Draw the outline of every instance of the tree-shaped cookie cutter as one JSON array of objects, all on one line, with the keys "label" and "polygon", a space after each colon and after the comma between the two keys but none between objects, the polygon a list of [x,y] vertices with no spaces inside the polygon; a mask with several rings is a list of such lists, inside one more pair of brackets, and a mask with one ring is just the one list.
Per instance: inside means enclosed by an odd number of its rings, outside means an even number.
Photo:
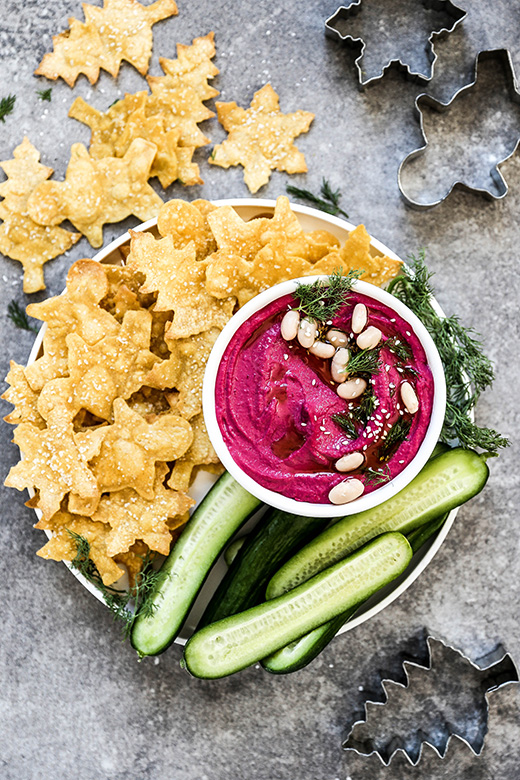
[{"label": "tree-shaped cookie cutter", "polygon": [[[387,677],[381,681],[383,700],[366,700],[364,705],[365,717],[356,721],[352,726],[343,744],[343,748],[348,751],[353,751],[362,756],[376,755],[386,767],[398,752],[402,752],[414,767],[420,761],[425,744],[429,745],[441,759],[446,756],[450,742],[454,738],[466,744],[475,755],[479,756],[483,749],[489,713],[489,694],[508,684],[519,682],[519,674],[512,658],[499,646],[492,652],[476,663],[459,651],[438,638],[428,635],[426,641],[428,656],[426,661],[406,657],[402,664],[405,682]],[[415,723],[415,732],[409,734],[408,741],[398,734],[386,735],[387,744],[377,747],[374,739],[364,734],[370,721],[370,714],[377,708],[386,707],[393,692],[408,689],[415,669],[431,673],[435,666],[435,657],[447,653],[452,654],[456,663],[464,665],[477,679],[477,691],[475,695],[482,708],[477,719],[478,729],[473,723],[473,737],[465,736],[459,730],[455,721],[450,721],[449,715],[443,716],[442,722],[436,714],[435,723],[436,727],[431,734]],[[426,698],[423,706],[428,708],[429,704]],[[447,680],[451,685],[457,682]]]},{"label": "tree-shaped cookie cutter", "polygon": [[386,70],[392,63],[396,63],[399,70],[405,74],[408,79],[422,83],[427,83],[433,78],[435,65],[437,58],[434,48],[434,41],[452,32],[455,28],[468,14],[449,0],[422,0],[423,6],[436,10],[441,10],[448,14],[453,20],[452,24],[430,34],[426,48],[429,61],[431,74],[429,77],[411,70],[408,64],[399,59],[391,59],[383,66],[380,75],[364,80],[363,75],[362,61],[366,47],[365,41],[361,38],[356,38],[348,34],[342,34],[338,28],[338,23],[342,20],[347,20],[352,18],[360,12],[363,0],[354,0],[349,5],[338,8],[334,14],[325,21],[325,36],[338,40],[344,45],[350,48],[357,48],[361,43],[361,51],[355,62],[358,74],[358,85],[361,90],[374,83],[383,77]]},{"label": "tree-shaped cookie cutter", "polygon": [[509,95],[512,102],[520,104],[520,96],[510,53],[507,49],[483,50],[478,53],[475,61],[473,81],[459,89],[448,103],[444,103],[435,99],[427,93],[422,93],[415,99],[415,113],[418,119],[423,140],[423,145],[409,153],[400,164],[398,171],[398,186],[402,197],[407,205],[418,210],[424,210],[440,205],[451,193],[455,189],[459,189],[469,192],[480,194],[491,200],[498,201],[504,198],[508,192],[508,186],[499,168],[514,155],[520,143],[519,137],[510,153],[497,162],[490,170],[490,175],[496,185],[498,194],[493,193],[489,189],[471,186],[458,179],[452,183],[446,193],[440,198],[430,203],[422,203],[408,196],[404,189],[403,180],[403,170],[408,163],[425,153],[429,145],[424,127],[423,116],[421,106],[426,106],[440,113],[449,111],[454,102],[474,88],[477,82],[479,64],[486,60],[496,58],[503,61]]}]

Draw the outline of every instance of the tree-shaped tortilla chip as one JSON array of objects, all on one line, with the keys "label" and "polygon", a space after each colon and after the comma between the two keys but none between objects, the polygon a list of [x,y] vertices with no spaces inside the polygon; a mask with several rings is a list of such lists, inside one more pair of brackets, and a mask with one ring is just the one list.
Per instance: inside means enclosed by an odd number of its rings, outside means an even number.
[{"label": "tree-shaped tortilla chip", "polygon": [[302,133],[307,132],[315,115],[301,110],[290,114],[283,114],[279,107],[279,97],[269,83],[254,94],[250,108],[244,110],[234,102],[216,104],[219,121],[228,133],[228,138],[221,144],[215,146],[208,162],[226,168],[241,164],[244,168],[244,180],[253,194],[269,181],[271,170],[285,171],[289,173],[307,172],[307,168],[304,156],[293,143],[294,139]]},{"label": "tree-shaped tortilla chip", "polygon": [[67,251],[81,236],[59,227],[39,226],[27,215],[27,206],[29,197],[34,190],[51,176],[53,169],[39,163],[40,154],[26,136],[22,143],[15,148],[13,160],[0,162],[0,166],[9,178],[0,184],[0,194],[4,199],[0,204],[0,218],[4,221],[0,226],[0,253],[21,262],[24,270],[23,290],[27,293],[32,293],[45,288],[43,266],[45,262]]},{"label": "tree-shaped tortilla chip", "polygon": [[122,60],[129,62],[144,76],[147,72],[153,44],[152,25],[177,13],[177,7],[174,0],[159,0],[145,7],[135,0],[104,0],[103,8],[84,4],[85,24],[73,18],[69,19],[70,29],[53,37],[53,52],[46,54],[35,73],[53,80],[62,77],[71,88],[80,74],[85,74],[92,85],[98,80],[100,67],[117,77]]}]

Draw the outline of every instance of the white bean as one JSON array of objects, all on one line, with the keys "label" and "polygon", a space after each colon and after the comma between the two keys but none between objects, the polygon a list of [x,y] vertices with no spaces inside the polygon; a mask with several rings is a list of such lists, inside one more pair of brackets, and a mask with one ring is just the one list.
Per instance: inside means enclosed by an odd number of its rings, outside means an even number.
[{"label": "white bean", "polygon": [[331,503],[338,505],[347,503],[352,501],[359,497],[364,491],[364,483],[354,477],[341,482],[333,487],[330,491],[328,497]]},{"label": "white bean", "polygon": [[300,313],[296,310],[289,310],[284,316],[281,323],[281,335],[284,340],[289,341],[296,338],[300,321]]},{"label": "white bean", "polygon": [[409,382],[406,381],[401,384],[400,391],[402,401],[406,409],[410,414],[414,414],[418,411],[419,407],[419,402],[415,390]]},{"label": "white bean", "polygon": [[348,341],[348,337],[344,332],[337,329],[329,329],[326,335],[328,341],[336,347],[343,347],[347,345]]},{"label": "white bean", "polygon": [[335,347],[331,344],[322,341],[316,340],[312,346],[308,351],[320,358],[327,359],[332,358],[335,352]]},{"label": "white bean", "polygon": [[358,336],[356,340],[357,345],[361,349],[372,349],[376,347],[379,343],[382,337],[382,333],[378,327],[370,326]]},{"label": "white bean", "polygon": [[335,465],[336,469],[341,472],[345,472],[352,471],[356,469],[362,465],[364,461],[364,455],[359,452],[353,452],[344,456],[337,461]]},{"label": "white bean", "polygon": [[317,334],[317,327],[315,322],[307,318],[304,318],[300,321],[297,336],[298,340],[302,347],[309,348],[314,344]]},{"label": "white bean", "polygon": [[346,367],[350,358],[350,351],[346,348],[341,348],[336,351],[333,357],[331,364],[331,373],[333,381],[338,383],[342,383],[346,381],[347,377]]},{"label": "white bean", "polygon": [[337,393],[342,399],[353,399],[358,397],[367,389],[367,381],[361,378],[354,378],[356,379],[351,379],[338,386]]},{"label": "white bean", "polygon": [[368,320],[368,312],[366,307],[363,303],[358,303],[355,307],[353,312],[351,325],[353,333],[358,334],[362,332],[366,325]]}]

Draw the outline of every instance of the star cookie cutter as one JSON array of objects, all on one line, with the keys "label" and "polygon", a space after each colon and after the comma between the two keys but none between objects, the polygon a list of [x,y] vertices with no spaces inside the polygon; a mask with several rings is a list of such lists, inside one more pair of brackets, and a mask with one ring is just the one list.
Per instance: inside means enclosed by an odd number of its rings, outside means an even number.
[{"label": "star cookie cutter", "polygon": [[[375,754],[386,767],[398,752],[402,752],[413,767],[419,763],[425,745],[429,745],[441,759],[445,758],[451,739],[457,739],[467,745],[476,757],[481,754],[487,729],[489,710],[488,694],[508,684],[519,682],[519,674],[511,656],[499,645],[495,650],[476,662],[442,640],[429,635],[426,639],[427,660],[404,656],[402,663],[404,682],[386,677],[381,682],[383,700],[365,700],[365,718],[355,721],[343,743],[343,749],[367,757]],[[415,692],[422,714],[429,708],[429,731],[417,727],[416,712],[409,715],[409,724],[414,723],[415,731],[409,732],[407,737],[391,732],[395,728],[395,717],[385,733],[383,724],[383,744],[377,744],[375,739],[366,734],[372,710],[380,713],[390,700],[397,698],[412,685],[418,687],[428,679],[423,672],[435,673],[437,667],[447,668],[446,660],[457,666],[457,675],[444,681],[447,693],[441,692],[439,697],[448,708],[440,713],[435,707],[434,696],[421,695],[421,690]],[[464,682],[469,674],[474,677],[473,692],[468,692]],[[469,723],[464,735],[458,725],[464,716]],[[468,702],[480,707],[480,711],[467,709]],[[401,719],[406,720],[406,710],[401,707],[399,711]],[[450,695],[455,702],[450,713]],[[457,706],[461,711],[460,717],[456,711]]]},{"label": "star cookie cutter", "polygon": [[415,101],[415,114],[418,119],[424,144],[410,153],[401,161],[397,178],[400,194],[407,205],[417,210],[426,210],[439,205],[445,201],[454,189],[460,189],[468,192],[480,194],[490,200],[498,201],[503,199],[507,194],[509,189],[504,177],[500,171],[500,167],[514,155],[520,143],[520,134],[510,152],[495,163],[490,170],[490,176],[496,186],[496,194],[490,190],[483,187],[477,187],[466,184],[463,180],[456,179],[442,197],[430,203],[424,203],[408,196],[405,191],[403,183],[403,170],[411,160],[424,155],[429,145],[425,131],[421,106],[426,106],[440,113],[448,112],[452,104],[474,88],[477,83],[479,64],[490,59],[498,59],[503,63],[509,97],[513,103],[520,104],[520,96],[510,53],[507,49],[498,49],[494,50],[483,50],[478,53],[475,61],[473,81],[459,89],[446,104],[425,93],[418,95]]},{"label": "star cookie cutter", "polygon": [[430,76],[411,70],[409,65],[400,59],[391,59],[383,67],[380,74],[364,81],[363,76],[362,62],[366,47],[365,41],[361,38],[355,38],[348,34],[342,34],[337,25],[343,20],[355,17],[361,10],[363,0],[354,0],[349,5],[338,8],[336,12],[325,21],[325,36],[338,40],[344,45],[350,48],[357,48],[361,43],[361,51],[355,62],[358,74],[358,85],[361,90],[382,78],[392,63],[396,63],[399,70],[405,74],[408,79],[422,83],[427,83],[433,78],[435,65],[437,58],[434,48],[435,40],[443,37],[452,32],[455,28],[468,14],[449,0],[421,0],[424,7],[436,10],[442,10],[454,20],[452,25],[431,33],[426,46],[426,50],[430,64]]}]

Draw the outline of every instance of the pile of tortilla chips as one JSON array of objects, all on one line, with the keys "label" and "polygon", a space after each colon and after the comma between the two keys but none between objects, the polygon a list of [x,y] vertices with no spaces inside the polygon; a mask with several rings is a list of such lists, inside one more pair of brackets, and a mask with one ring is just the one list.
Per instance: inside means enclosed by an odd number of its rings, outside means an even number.
[{"label": "pile of tortilla chips", "polygon": [[16,407],[5,420],[17,425],[14,437],[24,456],[11,470],[5,484],[36,491],[29,504],[43,513],[36,527],[53,533],[39,555],[56,560],[71,560],[77,552],[72,532],[88,539],[91,557],[106,585],[116,582],[125,566],[134,577],[148,549],[165,555],[194,502],[186,493],[199,468],[219,471],[220,466],[205,429],[201,401],[202,381],[208,357],[216,338],[235,310],[267,287],[298,276],[360,269],[364,279],[380,286],[398,273],[400,262],[370,254],[370,238],[362,225],[352,231],[343,247],[335,236],[324,230],[304,232],[285,197],[278,198],[272,218],[260,217],[246,222],[229,206],[217,207],[205,200],[174,200],[162,206],[158,216],[158,232],[132,232],[129,253],[123,252],[124,265],[107,265],[86,259],[78,260],[69,271],[65,294],[28,306],[28,314],[47,323],[41,357],[25,368],[12,362],[7,380],[10,386],[3,397]]}]

